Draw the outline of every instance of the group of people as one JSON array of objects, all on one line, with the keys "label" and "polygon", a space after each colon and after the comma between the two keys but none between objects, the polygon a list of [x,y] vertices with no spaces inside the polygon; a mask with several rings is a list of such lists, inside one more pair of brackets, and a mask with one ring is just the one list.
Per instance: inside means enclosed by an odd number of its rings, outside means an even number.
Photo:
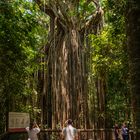
[{"label": "group of people", "polygon": [[129,140],[129,130],[126,124],[127,123],[123,123],[123,124],[121,128],[121,132],[118,125],[119,124],[115,124],[114,129],[115,140],[119,140],[119,137],[122,136],[123,140]]},{"label": "group of people", "polygon": [[[78,133],[76,128],[74,127],[73,126],[73,121],[70,119],[68,119],[65,123],[65,125],[63,129],[62,130],[62,139],[67,140],[77,140],[78,138]],[[119,124],[115,124],[114,129],[115,140],[119,140],[120,133],[122,136],[123,140],[129,140],[129,130],[127,126],[126,127],[126,123],[123,123],[122,127],[121,128],[121,132],[118,125]],[[26,130],[28,133],[28,138],[29,136],[28,140],[38,140],[37,134],[41,131],[40,130],[39,126],[35,123],[30,123],[30,126],[26,128]]]},{"label": "group of people", "polygon": [[[72,120],[70,119],[69,119],[65,122],[65,126],[62,130],[62,139],[67,140],[77,140],[78,138],[77,129],[72,126],[73,124]],[[37,134],[40,132],[40,129],[38,125],[34,122],[35,123],[30,123],[30,126],[25,128],[27,129],[26,130],[28,134],[28,140],[38,140]]]}]

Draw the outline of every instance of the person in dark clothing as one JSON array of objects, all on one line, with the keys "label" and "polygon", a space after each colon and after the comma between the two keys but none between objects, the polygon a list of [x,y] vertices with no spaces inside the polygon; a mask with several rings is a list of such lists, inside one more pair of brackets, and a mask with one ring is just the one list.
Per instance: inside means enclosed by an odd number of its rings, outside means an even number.
[{"label": "person in dark clothing", "polygon": [[119,129],[118,124],[115,124],[114,128],[114,132],[115,140],[119,140]]},{"label": "person in dark clothing", "polygon": [[122,136],[123,140],[129,140],[129,130],[127,126],[126,127],[126,123],[123,123],[121,130],[122,132]]}]

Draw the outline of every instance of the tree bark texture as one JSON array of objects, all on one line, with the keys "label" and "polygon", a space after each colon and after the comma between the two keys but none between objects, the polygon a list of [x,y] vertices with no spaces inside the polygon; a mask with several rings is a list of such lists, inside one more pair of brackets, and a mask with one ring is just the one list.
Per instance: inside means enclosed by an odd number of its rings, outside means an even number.
[{"label": "tree bark texture", "polygon": [[136,140],[138,140],[140,137],[140,1],[136,0],[128,0],[128,4],[127,19],[127,36],[128,42],[127,40],[128,45],[129,59],[130,75],[131,85],[132,103],[133,112],[134,122],[134,128],[136,132],[135,139]]},{"label": "tree bark texture", "polygon": [[51,45],[49,52],[48,67],[49,67],[48,76],[51,75],[50,81],[51,83],[51,90],[48,89],[48,94],[49,92],[51,97],[52,115],[52,128],[56,127],[55,125],[61,122],[65,123],[64,122],[66,119],[71,118],[77,122],[81,124],[87,124],[83,121],[87,121],[85,119],[87,114],[83,114],[85,113],[86,105],[86,101],[85,81],[85,77],[84,68],[82,63],[84,58],[82,55],[82,46],[80,46],[79,33],[74,29],[69,28],[67,32],[61,31],[57,32],[54,36],[54,41]]},{"label": "tree bark texture", "polygon": [[[47,63],[46,88],[45,93],[47,110],[43,110],[44,115],[42,115],[47,117],[47,121],[48,127],[53,128],[57,128],[57,124],[63,125],[65,121],[69,118],[73,120],[75,125],[80,128],[85,128],[89,127],[88,105],[87,100],[88,93],[87,86],[86,59],[85,46],[83,36],[85,36],[85,29],[90,33],[95,33],[99,27],[101,22],[102,12],[99,6],[99,1],[96,2],[97,10],[94,14],[92,12],[89,20],[81,19],[78,13],[78,9],[79,1],[73,1],[69,0],[59,1],[55,0],[45,1],[45,4],[41,3],[41,0],[36,0],[36,1],[40,7],[45,13],[49,15],[50,19],[50,26],[48,40],[48,49]],[[87,4],[94,1],[88,1]]]}]

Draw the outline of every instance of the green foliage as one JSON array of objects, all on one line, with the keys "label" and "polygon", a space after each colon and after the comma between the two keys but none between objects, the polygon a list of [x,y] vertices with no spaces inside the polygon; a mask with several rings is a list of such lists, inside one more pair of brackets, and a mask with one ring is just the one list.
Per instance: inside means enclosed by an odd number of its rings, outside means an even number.
[{"label": "green foliage", "polygon": [[125,119],[129,120],[130,118],[130,104],[129,85],[128,76],[129,78],[128,66],[128,62],[126,45],[125,28],[125,18],[126,1],[122,0],[117,1],[119,2],[113,1],[108,1],[106,6],[108,11],[107,14],[107,21],[109,28],[109,33],[108,38],[113,50],[112,51],[115,57],[112,58],[116,58],[114,60],[114,64],[112,65],[111,66],[109,70],[108,81],[108,96],[107,101],[108,99],[108,103],[107,105],[108,111],[113,112],[113,116],[110,114],[114,121],[116,120],[119,122],[126,121]]},{"label": "green foliage", "polygon": [[113,26],[113,30],[112,35],[121,34],[119,33],[124,33],[125,29],[125,22],[126,6],[126,1],[124,0],[120,0],[116,2],[115,0],[108,0],[110,1],[106,1],[105,4],[105,10],[107,10],[106,15],[105,13],[107,24],[112,24]]},{"label": "green foliage", "polygon": [[[128,62],[126,45],[125,26],[124,12],[125,8],[125,4],[123,0],[120,0],[120,3],[115,1],[110,0],[112,1],[102,1],[104,6],[104,10],[108,10],[105,14],[105,27],[101,33],[101,34],[97,36],[95,35],[90,35],[89,38],[93,41],[91,42],[92,46],[90,49],[90,68],[89,79],[89,83],[96,82],[97,77],[104,78],[105,78],[106,82],[107,91],[106,92],[106,104],[107,118],[112,118],[112,122],[118,121],[119,122],[130,119],[130,106],[129,83],[128,79],[129,75],[128,68]],[[90,92],[96,93],[96,89],[95,91],[96,85],[95,87],[91,87],[92,92],[91,90]],[[109,123],[110,127],[113,125]],[[95,96],[90,93],[91,95],[89,96]]]},{"label": "green foliage", "polygon": [[81,2],[80,0],[79,7],[79,11],[78,11],[81,19],[85,18],[83,19],[87,20],[94,12],[95,10],[95,6],[94,3],[88,3],[87,1],[83,0]]},{"label": "green foliage", "polygon": [[14,0],[8,1],[2,0],[0,3],[1,10],[0,8],[0,69],[0,102],[2,102],[6,109],[4,112],[0,112],[4,114],[8,111],[29,111],[22,106],[26,106],[29,96],[32,92],[34,83],[30,84],[34,71],[38,69],[37,59],[39,50],[46,41],[45,35],[43,34],[47,34],[45,25],[46,24],[42,19],[46,16],[42,14],[36,4],[32,2],[23,0]]},{"label": "green foliage", "polygon": [[[31,112],[40,113],[40,109],[37,108],[35,104],[37,96],[35,92],[36,90],[36,82],[34,78],[34,72],[40,68],[40,65],[44,65],[44,63],[40,64],[39,65],[38,58],[41,55],[40,50],[47,41],[47,31],[46,26],[48,19],[45,14],[42,13],[37,5],[31,0],[1,0],[0,3],[0,66],[0,101],[1,103],[0,107],[4,109],[0,111],[0,115],[1,123],[5,123],[5,117],[2,117],[9,111],[22,111]],[[90,112],[93,108],[93,102],[92,97],[97,98],[95,96],[96,88],[95,83],[97,78],[105,78],[106,82],[107,89],[106,98],[106,103],[107,117],[112,119],[112,121],[117,121],[121,122],[125,119],[125,115],[130,113],[129,107],[128,78],[128,72],[127,55],[125,41],[125,21],[124,17],[125,9],[125,0],[121,0],[117,1],[113,0],[101,0],[101,3],[105,12],[105,27],[100,35],[97,36],[92,34],[88,36],[91,41],[89,68],[89,88],[90,92],[89,96]],[[79,15],[80,19],[80,22],[84,24],[87,19],[90,19],[96,8],[93,2],[88,3],[86,0],[81,0],[78,6],[78,9],[75,9],[68,12],[70,17]],[[4,125],[0,123],[0,130],[3,131],[4,129]],[[34,115],[33,113],[31,115],[34,119]],[[97,109],[96,115],[99,113]]]}]

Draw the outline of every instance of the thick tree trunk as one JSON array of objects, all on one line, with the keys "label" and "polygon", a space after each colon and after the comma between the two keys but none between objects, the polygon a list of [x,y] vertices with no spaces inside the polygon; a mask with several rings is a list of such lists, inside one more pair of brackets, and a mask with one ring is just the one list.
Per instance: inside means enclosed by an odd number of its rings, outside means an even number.
[{"label": "thick tree trunk", "polygon": [[130,73],[131,85],[132,103],[133,112],[134,120],[134,128],[136,132],[135,139],[136,140],[138,140],[140,137],[140,1],[138,0],[127,0],[129,1],[128,6],[129,6],[127,14],[127,35],[128,43],[129,59]]},{"label": "thick tree trunk", "polygon": [[47,107],[48,105],[48,110],[47,115],[51,112],[52,116],[52,118],[48,117],[48,121],[49,123],[51,119],[52,121],[52,128],[56,128],[56,124],[62,123],[61,124],[61,125],[69,118],[73,119],[77,124],[76,123],[77,126],[85,128],[88,121],[87,120],[88,116],[87,109],[87,95],[86,90],[85,73],[85,69],[84,71],[85,66],[84,55],[82,51],[83,49],[81,45],[80,37],[79,33],[76,29],[69,27],[70,28],[66,31],[60,30],[58,28],[57,33],[54,33],[54,41],[50,44],[48,64],[48,80],[47,91],[48,97],[51,96],[51,98],[47,98],[48,102]]},{"label": "thick tree trunk", "polygon": [[[50,30],[48,42],[49,46],[48,52],[47,79],[46,95],[47,103],[46,101],[47,110],[43,109],[43,113],[47,115],[47,122],[48,126],[53,128],[57,127],[57,124],[63,124],[66,120],[66,119],[70,118],[74,120],[77,127],[81,128],[85,128],[89,126],[88,108],[87,99],[88,92],[87,87],[86,64],[84,45],[85,41],[80,38],[85,35],[84,31],[88,28],[88,33],[94,33],[99,28],[102,18],[103,12],[99,5],[99,1],[88,1],[83,4],[87,5],[90,3],[95,5],[97,7],[97,11],[93,11],[90,16],[89,20],[80,17],[82,13],[83,12],[79,11],[80,5],[79,1],[57,1],[51,0],[53,1],[47,1],[43,4],[41,0],[35,0],[44,12],[49,15],[50,19]],[[81,35],[79,34],[84,33]]]}]

